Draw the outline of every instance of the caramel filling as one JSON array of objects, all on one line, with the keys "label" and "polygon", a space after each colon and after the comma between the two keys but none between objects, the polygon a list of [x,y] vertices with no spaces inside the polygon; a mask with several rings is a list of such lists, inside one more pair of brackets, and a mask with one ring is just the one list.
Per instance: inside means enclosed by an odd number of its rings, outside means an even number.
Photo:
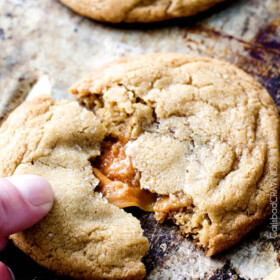
[{"label": "caramel filling", "polygon": [[140,188],[140,174],[134,169],[130,158],[126,156],[125,151],[126,140],[120,140],[115,143],[109,142],[104,145],[101,155],[95,163],[93,169],[94,175],[98,178],[100,182],[97,188],[97,191],[102,193],[104,197],[106,197],[109,202],[120,208],[135,206],[145,211],[152,212],[156,212],[156,218],[159,222],[163,222],[168,215],[168,213],[185,207],[190,204],[189,198],[183,195],[160,196]]},{"label": "caramel filling", "polygon": [[164,221],[170,212],[175,212],[180,209],[182,209],[191,205],[192,204],[192,200],[190,198],[183,194],[176,194],[178,195],[163,196],[158,198],[157,202],[154,205],[155,218],[160,223]]},{"label": "caramel filling", "polygon": [[133,168],[131,160],[125,154],[125,141],[120,141],[115,143],[106,143],[102,153],[95,165],[97,167],[93,169],[94,174],[100,181],[97,191],[101,192],[103,195],[111,203],[120,208],[124,208],[134,206],[138,207],[144,211],[153,212],[153,206],[157,198],[156,194],[154,194],[146,190],[140,189],[139,174]]}]

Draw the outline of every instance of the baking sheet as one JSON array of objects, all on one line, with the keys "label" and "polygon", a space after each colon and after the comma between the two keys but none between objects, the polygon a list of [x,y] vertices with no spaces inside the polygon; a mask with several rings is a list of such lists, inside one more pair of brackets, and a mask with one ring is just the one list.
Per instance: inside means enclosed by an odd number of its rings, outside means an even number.
[{"label": "baking sheet", "polygon": [[[238,66],[255,77],[260,83],[266,87],[280,109],[280,0],[229,0],[197,16],[148,25],[115,25],[98,23],[75,14],[56,0],[0,0],[0,123],[10,111],[21,103],[36,80],[45,73],[50,77],[53,88],[53,96],[57,98],[74,99],[66,92],[69,86],[85,75],[113,59],[123,56],[157,52],[175,52],[204,55],[226,60]],[[260,280],[279,266],[280,254],[280,236],[271,238],[271,220],[267,220],[265,224],[244,238],[242,242],[226,252],[212,258],[207,257],[188,240],[179,235],[177,227],[169,224],[157,225],[152,214],[146,214],[139,211],[138,216],[151,244],[150,250],[144,261],[147,266],[147,280],[174,279],[178,280],[201,279],[243,279]],[[39,266],[10,244],[8,248],[0,255],[0,259],[10,266],[14,272],[17,280],[41,280],[68,279],[59,277]]]}]

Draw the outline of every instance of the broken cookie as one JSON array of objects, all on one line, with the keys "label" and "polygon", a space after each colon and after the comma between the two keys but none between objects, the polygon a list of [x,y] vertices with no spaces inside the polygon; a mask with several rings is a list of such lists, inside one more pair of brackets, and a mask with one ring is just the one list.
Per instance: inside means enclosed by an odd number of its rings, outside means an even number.
[{"label": "broken cookie", "polygon": [[97,159],[94,174],[100,181],[98,189],[112,203],[121,208],[134,205],[148,211],[154,211],[156,219],[160,222],[171,219],[179,226],[183,234],[192,238],[196,244],[204,249],[209,257],[234,245],[247,233],[257,226],[271,213],[270,200],[270,192],[279,187],[279,120],[277,108],[266,90],[247,74],[233,65],[213,59],[177,54],[153,54],[144,56],[122,58],[102,68],[72,87],[71,92],[77,96],[82,104],[94,112],[97,117],[106,128],[106,138],[99,161]]},{"label": "broken cookie", "polygon": [[139,221],[130,214],[109,203],[94,190],[99,182],[92,173],[91,159],[100,155],[100,146],[104,138],[106,129],[92,113],[80,107],[77,102],[54,102],[48,97],[39,97],[24,103],[11,114],[0,129],[0,176],[3,177],[22,174],[33,174],[42,176],[50,182],[54,191],[55,199],[51,212],[40,222],[28,230],[10,236],[14,244],[38,263],[59,274],[66,275],[79,279],[142,279],[145,275],[145,269],[141,259],[148,250],[148,240],[142,236],[142,230]]},{"label": "broken cookie", "polygon": [[26,102],[13,112],[0,128],[0,177],[24,174],[33,174],[45,177],[52,185],[55,197],[53,209],[44,219],[30,229],[10,237],[19,248],[40,264],[62,275],[66,275],[79,279],[142,279],[145,275],[145,269],[141,260],[148,250],[148,240],[144,237],[139,221],[121,208],[136,206],[145,211],[154,212],[156,220],[160,223],[170,219],[180,227],[181,233],[189,237],[210,256],[218,253],[234,245],[247,233],[261,223],[271,212],[270,193],[277,191],[279,183],[279,119],[277,109],[267,91],[248,75],[233,65],[213,59],[177,54],[155,54],[144,56],[125,58],[115,61],[92,74],[71,88],[71,92],[78,96],[80,103],[90,110],[83,108],[76,102],[54,101],[49,97],[39,97]]}]

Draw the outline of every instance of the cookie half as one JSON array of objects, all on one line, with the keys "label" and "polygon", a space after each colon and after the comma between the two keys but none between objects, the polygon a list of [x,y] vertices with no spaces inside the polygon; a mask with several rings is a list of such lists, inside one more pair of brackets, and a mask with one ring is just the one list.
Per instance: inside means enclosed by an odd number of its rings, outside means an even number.
[{"label": "cookie half", "polygon": [[192,238],[196,244],[204,249],[209,257],[234,245],[247,233],[260,224],[271,212],[270,195],[277,192],[279,184],[279,120],[277,108],[266,90],[245,72],[228,63],[208,58],[176,54],[154,54],[145,56],[122,58],[102,68],[72,87],[71,92],[78,96],[81,103],[91,109],[106,128],[106,138],[102,145],[100,157],[94,162],[94,174],[100,181],[97,191],[101,192],[111,203],[121,207],[135,205],[147,211],[154,211],[156,219],[160,222],[171,219],[180,227],[182,233]]},{"label": "cookie half", "polygon": [[142,22],[144,23],[160,21],[174,18],[192,16],[211,7],[220,2],[225,0],[196,0],[188,1],[166,0],[151,0],[147,1],[139,0],[124,0],[126,1],[113,0],[59,0],[64,4],[76,12],[80,14],[99,21],[116,23],[125,22],[129,23],[136,22]]},{"label": "cookie half", "polygon": [[48,97],[42,97],[26,102],[12,113],[0,129],[0,177],[24,174],[34,174],[42,176],[50,182],[54,190],[55,200],[52,210],[42,221],[24,232],[15,234],[10,237],[19,248],[38,263],[59,274],[70,276],[79,279],[142,279],[145,275],[145,269],[141,259],[148,250],[148,240],[143,236],[140,222],[130,214],[109,203],[100,194],[93,191],[99,182],[92,172],[91,160],[100,155],[100,146],[106,133],[106,129],[92,113],[80,107],[77,102],[54,102]]}]

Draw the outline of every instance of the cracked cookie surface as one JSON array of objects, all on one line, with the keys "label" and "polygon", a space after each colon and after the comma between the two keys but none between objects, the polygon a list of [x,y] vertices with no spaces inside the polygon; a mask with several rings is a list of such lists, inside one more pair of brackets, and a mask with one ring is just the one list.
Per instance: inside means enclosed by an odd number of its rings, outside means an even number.
[{"label": "cracked cookie surface", "polygon": [[79,106],[77,102],[54,102],[48,97],[41,97],[24,103],[12,113],[0,129],[0,177],[24,174],[34,174],[42,176],[50,182],[54,190],[55,200],[52,210],[42,221],[24,232],[15,234],[10,237],[19,248],[40,264],[60,274],[69,276],[79,279],[142,279],[145,275],[145,269],[141,259],[148,250],[148,240],[142,236],[142,230],[139,221],[131,215],[109,203],[93,190],[99,183],[93,174],[90,159],[100,156],[100,145],[105,135],[106,129],[94,115],[94,114]]},{"label": "cracked cookie surface", "polygon": [[91,109],[107,130],[107,137],[114,139],[126,138],[125,153],[139,177],[140,188],[159,195],[154,207],[156,219],[161,222],[170,218],[179,226],[183,234],[190,235],[198,246],[203,247],[209,256],[220,252],[235,244],[247,233],[258,225],[271,213],[270,202],[270,193],[278,190],[279,180],[279,120],[277,108],[266,90],[245,72],[228,63],[212,59],[176,54],[155,54],[144,56],[122,58],[102,68],[71,88],[71,92],[77,95],[81,103]]},{"label": "cracked cookie surface", "polygon": [[124,1],[114,0],[59,0],[73,10],[80,14],[91,18],[100,21],[116,23],[125,22],[153,22],[165,20],[173,18],[191,16],[207,9],[224,0],[195,0],[189,1],[167,0],[128,0]]}]

